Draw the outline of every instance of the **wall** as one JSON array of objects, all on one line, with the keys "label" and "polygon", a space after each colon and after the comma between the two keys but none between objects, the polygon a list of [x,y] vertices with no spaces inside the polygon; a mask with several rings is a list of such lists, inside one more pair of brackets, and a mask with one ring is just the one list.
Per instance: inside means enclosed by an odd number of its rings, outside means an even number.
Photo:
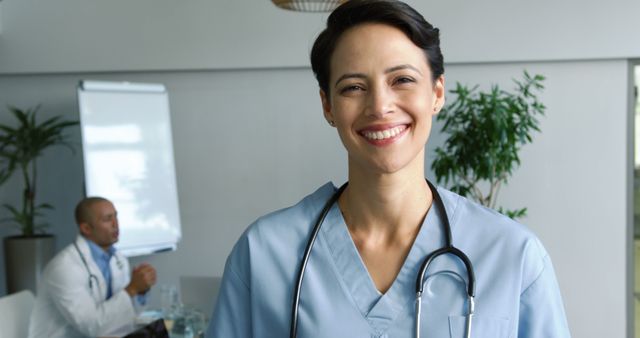
[{"label": "wall", "polygon": [[[135,263],[148,260],[159,268],[161,283],[177,283],[180,275],[221,275],[228,251],[247,224],[266,212],[291,204],[326,181],[342,182],[346,178],[345,154],[334,131],[322,119],[316,86],[308,69],[279,70],[18,76],[0,76],[0,104],[29,105],[36,101],[44,103],[43,114],[63,113],[70,118],[78,117],[74,87],[80,78],[161,82],[167,85],[170,93],[177,173],[184,237],[177,251],[134,259]],[[571,328],[575,337],[623,337],[625,332],[626,232],[625,176],[626,145],[627,62],[610,61],[475,65],[452,65],[447,68],[448,88],[456,82],[510,85],[510,78],[519,75],[523,68],[548,76],[542,100],[548,105],[547,116],[541,120],[542,133],[536,136],[534,143],[523,150],[522,166],[502,193],[503,204],[509,207],[529,206],[530,214],[526,221],[542,239],[553,258],[564,297]],[[49,153],[42,161],[42,199],[56,203],[57,210],[50,215],[61,246],[73,239],[75,229],[71,217],[72,204],[82,196],[81,156],[71,156],[63,148]],[[430,143],[430,150],[443,139],[436,131]],[[2,201],[11,198],[3,187]],[[588,293],[590,306],[586,307],[584,296]]]},{"label": "wall", "polygon": [[[36,1],[32,0],[2,0],[0,18],[0,108],[10,103],[24,108],[42,102],[42,117],[60,114],[77,119],[75,87],[79,79],[121,80],[165,83],[170,93],[177,177],[184,237],[178,251],[134,259],[134,263],[148,260],[160,269],[160,283],[176,283],[181,275],[219,275],[231,247],[246,225],[265,212],[289,205],[329,179],[340,183],[346,178],[345,154],[335,133],[322,119],[316,85],[307,66],[308,49],[325,16],[321,14],[293,14],[275,9],[268,1],[196,0],[185,3],[144,0],[93,3],[79,0]],[[530,214],[526,221],[542,239],[553,258],[574,337],[623,337],[632,323],[627,312],[628,264],[627,246],[630,131],[628,125],[629,73],[626,59],[640,56],[640,44],[635,44],[640,26],[631,24],[640,10],[640,2],[620,0],[611,2],[577,1],[524,3],[508,1],[470,3],[456,0],[431,4],[413,1],[442,31],[449,89],[457,81],[487,85],[494,83],[507,85],[525,69],[548,76],[543,99],[548,107],[547,116],[541,120],[543,133],[522,151],[522,166],[502,193],[502,200],[507,207],[529,206]],[[76,236],[71,211],[82,194],[82,158],[57,148],[43,156],[40,192],[42,201],[52,202],[57,208],[48,215],[60,249]],[[18,181],[14,179],[0,189],[0,203],[18,201]],[[429,148],[441,142],[443,136],[434,131]],[[1,227],[0,237],[12,232],[7,227]],[[70,134],[79,143],[79,131]],[[0,280],[0,295],[4,288],[4,279]],[[0,122],[9,121],[3,112]]]},{"label": "wall", "polygon": [[2,8],[3,6],[1,2],[0,3],[0,35],[2,32]]},{"label": "wall", "polygon": [[548,79],[542,100],[548,107],[546,117],[541,119],[541,133],[535,137],[533,144],[522,150],[522,165],[501,195],[502,204],[512,208],[527,206],[530,214],[525,221],[540,237],[552,257],[563,295],[573,337],[626,337],[627,311],[628,296],[627,289],[627,241],[629,206],[627,202],[629,137],[628,131],[628,62],[611,60],[596,62],[559,62],[549,63],[452,66],[448,70],[449,78],[460,79],[474,83],[498,82],[507,83],[507,79],[525,66],[529,71],[546,75]]},{"label": "wall", "polygon": [[[266,0],[191,0],[185,3],[167,0],[107,1],[62,0],[50,1],[25,0],[3,0],[3,31],[0,37],[0,73],[100,71],[181,70],[224,69],[307,66],[311,38],[318,34],[326,14],[298,14],[280,10]],[[456,0],[444,1],[427,1],[411,0],[412,4],[442,31],[443,45],[448,62],[480,62],[620,58],[640,56],[640,44],[634,43],[640,35],[640,25],[634,24],[640,11],[640,2],[633,0],[612,0],[605,2],[592,0],[538,1],[534,2],[501,0],[473,1]]]}]

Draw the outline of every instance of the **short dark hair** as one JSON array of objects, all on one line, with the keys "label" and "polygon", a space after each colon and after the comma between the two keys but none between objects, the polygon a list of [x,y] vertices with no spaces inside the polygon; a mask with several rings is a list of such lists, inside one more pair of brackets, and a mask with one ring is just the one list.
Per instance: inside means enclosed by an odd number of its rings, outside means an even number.
[{"label": "short dark hair", "polygon": [[443,56],[440,49],[439,30],[426,21],[423,16],[411,7],[403,2],[391,0],[348,0],[332,12],[327,20],[327,27],[320,34],[315,41],[310,56],[312,68],[321,89],[329,96],[330,60],[339,39],[346,30],[355,26],[366,23],[380,23],[394,27],[400,30],[417,46],[423,50],[432,73],[433,82],[444,73]]},{"label": "short dark hair", "polygon": [[94,214],[92,214],[91,207],[95,204],[101,202],[107,202],[112,203],[108,199],[101,197],[86,197],[80,201],[77,205],[75,209],[75,219],[78,226],[82,223],[93,221]]}]

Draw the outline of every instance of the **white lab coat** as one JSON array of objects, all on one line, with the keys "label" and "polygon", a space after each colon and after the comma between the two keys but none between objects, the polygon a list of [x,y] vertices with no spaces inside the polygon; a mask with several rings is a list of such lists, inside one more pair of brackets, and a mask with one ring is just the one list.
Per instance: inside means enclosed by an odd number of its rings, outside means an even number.
[{"label": "white lab coat", "polygon": [[93,259],[86,239],[79,235],[75,242],[87,263],[89,270],[94,276],[91,288],[89,273],[75,247],[71,244],[58,253],[47,265],[43,272],[30,322],[29,338],[58,338],[120,336],[132,331],[136,315],[132,299],[124,289],[130,281],[130,273],[128,260],[116,251],[110,262],[112,277],[112,297],[106,301],[107,285],[103,276]]}]

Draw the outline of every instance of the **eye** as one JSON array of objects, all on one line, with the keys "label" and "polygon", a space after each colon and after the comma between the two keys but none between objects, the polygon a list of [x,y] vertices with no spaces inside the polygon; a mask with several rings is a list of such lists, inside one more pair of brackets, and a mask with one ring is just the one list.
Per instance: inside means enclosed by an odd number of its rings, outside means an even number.
[{"label": "eye", "polygon": [[340,93],[343,94],[351,93],[354,92],[363,91],[364,89],[361,85],[355,84],[351,85],[348,85],[340,89]]},{"label": "eye", "polygon": [[403,84],[412,83],[416,82],[414,78],[407,76],[400,76],[394,79],[394,84],[398,84],[402,85]]}]

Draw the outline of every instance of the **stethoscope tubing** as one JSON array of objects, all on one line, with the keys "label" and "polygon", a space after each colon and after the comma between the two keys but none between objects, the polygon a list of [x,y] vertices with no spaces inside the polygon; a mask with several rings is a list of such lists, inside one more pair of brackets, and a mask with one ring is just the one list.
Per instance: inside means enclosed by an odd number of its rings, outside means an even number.
[{"label": "stethoscope tubing", "polygon": [[88,264],[84,255],[80,250],[76,242],[73,242],[73,244],[89,276],[89,286],[90,290],[93,290],[93,285],[92,280],[95,279],[95,281],[99,289],[99,282],[97,276],[90,271]]},{"label": "stethoscope tubing", "polygon": [[[417,338],[420,336],[421,301],[423,291],[425,274],[432,261],[439,256],[449,254],[456,256],[463,262],[467,271],[468,282],[467,286],[468,304],[468,312],[466,317],[465,334],[465,338],[471,338],[471,332],[472,320],[475,310],[475,276],[473,266],[469,258],[460,250],[454,247],[452,243],[452,239],[451,228],[444,204],[435,186],[427,180],[426,181],[432,193],[434,202],[439,210],[442,214],[443,222],[443,228],[445,240],[445,246],[430,253],[422,262],[416,281],[416,310],[415,333]],[[304,251],[303,257],[301,261],[297,276],[297,282],[294,289],[291,314],[290,331],[290,337],[295,338],[297,334],[297,329],[298,311],[302,284],[306,267],[310,257],[311,251],[323,222],[334,203],[338,200],[343,191],[347,188],[348,182],[345,182],[333,195],[326,203],[312,231]]]},{"label": "stethoscope tubing", "polygon": [[301,288],[305,270],[310,256],[311,251],[323,222],[332,206],[338,199],[347,186],[348,182],[342,185],[336,193],[326,203],[320,216],[313,229],[309,240],[305,248],[304,254],[299,269],[297,278],[298,282],[295,287],[294,292],[294,300],[292,306],[290,334],[292,338],[296,337],[298,312]]},{"label": "stethoscope tubing", "polygon": [[[88,280],[89,288],[93,296],[94,292],[93,287],[93,281],[97,285],[98,297],[102,296],[102,292],[99,280],[97,276],[91,272],[87,261],[84,254],[83,254],[75,241],[74,240],[73,244],[88,274]],[[118,268],[121,269],[123,268],[123,264],[118,257],[114,255]],[[98,304],[99,302],[97,299],[96,301]]]}]

